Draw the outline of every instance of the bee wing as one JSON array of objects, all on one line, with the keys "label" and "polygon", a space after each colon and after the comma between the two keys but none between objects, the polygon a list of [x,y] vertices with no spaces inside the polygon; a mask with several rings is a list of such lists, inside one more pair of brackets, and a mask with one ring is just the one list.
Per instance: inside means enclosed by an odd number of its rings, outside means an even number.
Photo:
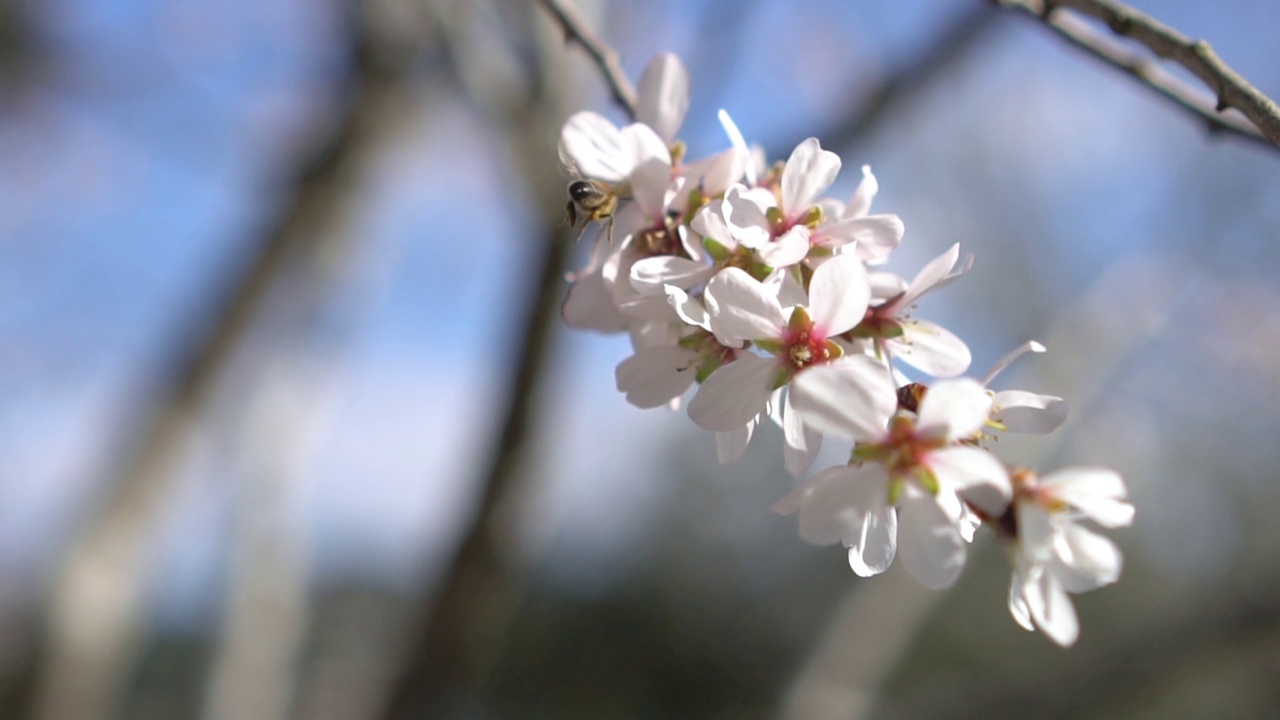
[{"label": "bee wing", "polygon": [[570,157],[564,144],[562,142],[558,147],[558,155],[562,174],[567,176],[570,181],[584,179],[572,158]]}]

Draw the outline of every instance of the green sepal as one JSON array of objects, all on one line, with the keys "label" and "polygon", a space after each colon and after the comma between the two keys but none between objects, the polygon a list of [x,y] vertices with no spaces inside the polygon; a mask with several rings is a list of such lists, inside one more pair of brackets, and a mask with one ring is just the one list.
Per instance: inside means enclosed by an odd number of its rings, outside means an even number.
[{"label": "green sepal", "polygon": [[824,340],[823,346],[828,360],[833,360],[841,357],[844,355],[844,351],[842,347],[832,339]]},{"label": "green sepal", "polygon": [[878,334],[882,339],[889,339],[901,337],[905,334],[905,330],[902,325],[894,321],[890,321],[883,324]]},{"label": "green sepal", "polygon": [[677,140],[670,144],[669,151],[671,156],[672,166],[678,165],[686,153],[687,151],[687,146],[683,141]]},{"label": "green sepal", "polygon": [[695,377],[697,383],[701,384],[716,370],[724,364],[717,358],[710,358],[702,363],[698,368]]},{"label": "green sepal", "polygon": [[915,470],[916,479],[920,487],[936,497],[940,491],[940,486],[936,477],[927,467],[921,466]]},{"label": "green sepal", "polygon": [[729,260],[731,254],[728,248],[715,239],[706,236],[703,241],[704,246],[713,259],[718,262],[725,262]]},{"label": "green sepal", "polygon": [[811,330],[813,323],[811,318],[804,306],[795,306],[788,322],[789,329],[796,332],[801,332]]},{"label": "green sepal", "polygon": [[755,340],[755,346],[775,356],[783,354],[786,350],[785,344],[778,340],[768,338]]},{"label": "green sepal", "polygon": [[772,206],[766,209],[766,218],[772,231],[776,234],[780,234],[785,224],[786,220],[781,210],[776,206]]},{"label": "green sepal", "polygon": [[890,481],[888,488],[887,504],[891,506],[896,506],[901,498],[904,491],[905,485],[901,479],[895,478]]},{"label": "green sepal", "polygon": [[771,388],[773,390],[779,389],[787,384],[794,375],[792,369],[788,367],[784,367],[778,373]]},{"label": "green sepal", "polygon": [[805,212],[799,222],[807,227],[811,229],[816,228],[823,218],[824,215],[821,207],[815,205]]},{"label": "green sepal", "polygon": [[851,453],[851,458],[861,461],[874,460],[880,455],[880,447],[873,444],[856,444]]},{"label": "green sepal", "polygon": [[688,194],[688,198],[687,207],[684,213],[683,225],[691,225],[692,220],[696,214],[708,201],[701,187],[694,187]]}]

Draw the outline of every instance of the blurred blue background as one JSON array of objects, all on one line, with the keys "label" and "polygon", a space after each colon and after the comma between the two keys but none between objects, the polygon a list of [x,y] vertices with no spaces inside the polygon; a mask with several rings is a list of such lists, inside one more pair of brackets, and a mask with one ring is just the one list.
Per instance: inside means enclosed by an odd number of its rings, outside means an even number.
[{"label": "blurred blue background", "polygon": [[[0,680],[0,717],[377,717],[407,618],[428,598],[468,522],[502,411],[541,242],[564,200],[554,145],[559,121],[584,107],[621,118],[580,48],[564,46],[547,17],[525,3],[449,0],[308,1],[3,0],[0,9]],[[1084,631],[1078,648],[1064,652],[1014,626],[1004,606],[1008,568],[992,544],[978,542],[959,587],[936,596],[892,577],[858,582],[835,549],[808,548],[768,506],[790,488],[771,429],[738,466],[716,466],[713,441],[679,413],[635,410],[613,389],[613,367],[629,353],[626,339],[555,330],[504,546],[525,574],[520,606],[476,717],[1187,717],[1273,717],[1280,712],[1280,577],[1276,576],[1280,358],[1280,152],[1219,135],[1021,15],[976,2],[707,2],[582,3],[633,79],[657,51],[681,54],[694,91],[683,133],[695,157],[727,146],[714,115],[720,107],[776,158],[812,134],[845,160],[833,195],[847,198],[866,163],[882,186],[875,209],[901,215],[908,235],[889,267],[907,275],[955,242],[976,256],[974,271],[920,308],[970,342],[976,374],[1026,339],[1044,341],[1050,354],[1024,360],[1001,383],[1068,398],[1074,416],[1053,439],[1008,439],[1009,456],[1042,467],[1106,464],[1125,474],[1139,512],[1134,528],[1117,533],[1129,563],[1119,585],[1077,598]],[[1263,92],[1280,97],[1279,5],[1269,0],[1173,1],[1135,5],[1212,46]],[[859,133],[846,132],[882,89],[946,41],[955,51],[898,92]],[[244,307],[234,303],[270,246],[279,250]],[[231,336],[215,333],[231,306],[243,310]]]}]

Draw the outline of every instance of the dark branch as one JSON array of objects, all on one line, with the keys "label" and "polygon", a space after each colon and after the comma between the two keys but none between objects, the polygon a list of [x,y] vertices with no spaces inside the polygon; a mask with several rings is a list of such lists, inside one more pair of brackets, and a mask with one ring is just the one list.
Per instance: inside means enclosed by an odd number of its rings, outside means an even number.
[{"label": "dark branch", "polygon": [[566,0],[537,0],[562,28],[566,42],[576,42],[582,46],[596,64],[610,88],[614,100],[618,103],[632,120],[636,118],[636,93],[620,64],[617,52],[598,37],[586,24],[577,8]]},{"label": "dark branch", "polygon": [[[1280,107],[1246,81],[1217,56],[1206,41],[1194,41],[1148,16],[1113,0],[998,0],[1002,5],[1020,10],[1038,19],[1071,43],[1136,78],[1154,91],[1205,121],[1211,131],[1222,131],[1280,149]],[[1208,95],[1166,71],[1158,60],[1139,55],[1093,30],[1081,17],[1063,12],[1064,7],[1101,20],[1116,34],[1130,39],[1150,49],[1157,58],[1172,60],[1202,80],[1212,92]],[[1238,110],[1248,121],[1223,112],[1230,108]]]}]

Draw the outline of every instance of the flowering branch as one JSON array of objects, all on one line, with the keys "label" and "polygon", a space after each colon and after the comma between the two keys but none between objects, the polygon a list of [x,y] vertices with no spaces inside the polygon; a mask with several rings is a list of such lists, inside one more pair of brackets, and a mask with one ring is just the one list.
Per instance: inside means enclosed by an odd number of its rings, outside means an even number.
[{"label": "flowering branch", "polygon": [[[1008,550],[1014,567],[1008,607],[1016,622],[1028,630],[1039,629],[1060,645],[1072,645],[1080,629],[1068,595],[1108,585],[1119,577],[1122,557],[1113,542],[1088,527],[1116,528],[1131,524],[1134,512],[1119,474],[1103,468],[1076,467],[1043,474],[1002,461],[991,445],[1004,432],[1049,434],[1066,419],[1064,399],[1019,390],[989,391],[992,381],[1013,359],[1045,348],[1029,341],[978,380],[964,377],[972,357],[964,341],[936,323],[914,317],[917,300],[959,279],[972,265],[954,244],[909,279],[880,269],[904,238],[904,224],[897,215],[870,212],[879,186],[868,166],[849,201],[823,196],[841,170],[842,160],[812,137],[800,143],[785,162],[770,163],[747,143],[724,110],[719,114],[732,147],[709,157],[691,160],[677,136],[689,105],[687,71],[673,54],[653,58],[639,81],[639,122],[620,128],[594,112],[571,115],[561,131],[559,157],[590,192],[570,194],[583,215],[604,225],[588,265],[576,274],[562,313],[570,326],[604,332],[629,332],[634,352],[615,369],[616,386],[637,408],[678,407],[696,385],[686,409],[693,423],[714,434],[721,463],[738,461],[761,423],[773,421],[783,429],[785,469],[798,479],[807,474],[824,440],[851,444],[848,461],[813,474],[773,506],[776,513],[798,516],[800,536],[813,544],[844,543],[852,571],[865,578],[885,572],[896,556],[914,578],[930,589],[948,588],[959,576],[976,529],[987,525]],[[901,365],[936,380],[910,382]]]},{"label": "flowering branch", "polygon": [[[995,0],[1001,4],[1037,18],[1069,42],[1138,79],[1150,88],[1205,121],[1212,132],[1227,132],[1274,148],[1280,148],[1280,106],[1246,81],[1220,58],[1205,40],[1193,41],[1175,30],[1146,15],[1113,0]],[[1133,52],[1093,30],[1079,15],[1087,15],[1102,20],[1118,35],[1129,38],[1151,50],[1157,58],[1173,60],[1203,81],[1216,96],[1216,100],[1164,69],[1158,61]],[[1238,109],[1248,120],[1223,113],[1230,108]],[[1072,8],[1078,15],[1066,14],[1062,8]]]},{"label": "flowering branch", "polygon": [[539,0],[540,3],[562,28],[566,43],[573,42],[580,44],[598,67],[602,75],[608,84],[615,102],[625,110],[629,118],[636,118],[636,93],[620,64],[618,53],[610,46],[605,43],[591,30],[583,19],[579,10],[569,0]]}]

